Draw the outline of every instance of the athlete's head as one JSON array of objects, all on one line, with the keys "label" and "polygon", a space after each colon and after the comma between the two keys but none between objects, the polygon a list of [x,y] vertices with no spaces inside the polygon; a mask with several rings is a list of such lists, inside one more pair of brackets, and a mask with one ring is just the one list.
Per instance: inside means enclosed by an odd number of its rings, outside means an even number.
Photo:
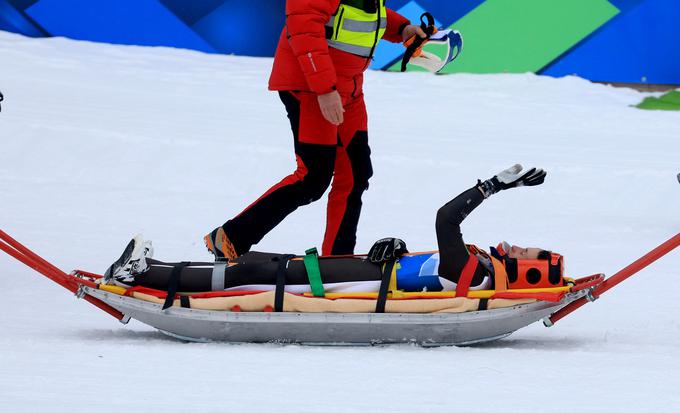
[{"label": "athlete's head", "polygon": [[562,284],[563,270],[563,260],[561,255],[550,251],[531,247],[527,248],[509,244],[506,242],[502,242],[494,249],[492,249],[492,254],[502,261],[506,270],[511,288],[526,288],[556,286]]},{"label": "athlete's head", "polygon": [[512,245],[507,252],[508,257],[516,259],[548,259],[550,255],[550,251],[544,250],[540,248],[530,247],[523,247]]},{"label": "athlete's head", "polygon": [[550,258],[551,252],[540,248],[532,247],[521,247],[516,245],[512,245],[507,242],[503,241],[498,245],[497,249],[499,253],[513,259],[538,259],[547,260]]}]

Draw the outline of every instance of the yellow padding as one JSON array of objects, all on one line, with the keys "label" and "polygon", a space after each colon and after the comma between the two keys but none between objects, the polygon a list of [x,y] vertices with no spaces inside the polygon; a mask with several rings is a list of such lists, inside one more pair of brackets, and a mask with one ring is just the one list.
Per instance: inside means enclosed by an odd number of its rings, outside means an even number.
[{"label": "yellow padding", "polygon": [[113,285],[103,284],[99,284],[99,289],[119,295],[125,295],[127,289],[119,286]]},{"label": "yellow padding", "polygon": [[388,286],[388,291],[396,291],[397,289],[397,268],[399,267],[399,263],[397,262],[393,265]]},{"label": "yellow padding", "polygon": [[[374,313],[376,305],[376,300],[358,299],[343,299],[333,300],[317,297],[305,297],[284,292],[283,311],[288,312],[315,313]],[[479,300],[466,298],[447,298],[443,299],[405,300],[390,300],[386,302],[385,312],[392,313],[458,313],[470,311],[477,311],[479,307]],[[243,296],[203,298],[195,298],[189,297],[190,309],[196,309],[222,311],[230,311],[237,305],[240,311],[247,312],[262,312],[265,308],[274,306],[275,296],[274,290],[262,293]],[[487,309],[504,308],[537,301],[532,299],[490,299]],[[159,304],[163,304],[165,300],[146,294],[133,291],[132,296],[138,299]],[[175,299],[172,306],[179,307],[181,301]]]},{"label": "yellow padding", "polygon": [[[455,298],[457,294],[453,291],[429,292],[414,292],[392,291],[387,297],[393,299],[419,297],[436,298]],[[347,298],[377,298],[378,293],[373,292],[335,293],[330,293],[326,292],[325,297],[330,299]],[[515,293],[538,293],[551,292],[555,293],[564,292],[570,292],[571,286],[562,286],[564,287],[544,288],[522,289],[507,290],[502,292]],[[498,291],[492,290],[478,290],[468,292],[467,298],[490,298]],[[305,293],[304,296],[312,296],[311,293]]]}]

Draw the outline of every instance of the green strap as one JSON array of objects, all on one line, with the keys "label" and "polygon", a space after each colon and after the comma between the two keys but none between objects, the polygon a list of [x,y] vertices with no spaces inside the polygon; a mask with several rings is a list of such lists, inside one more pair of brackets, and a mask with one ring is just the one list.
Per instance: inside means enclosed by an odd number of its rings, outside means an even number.
[{"label": "green strap", "polygon": [[304,263],[307,273],[312,292],[315,297],[324,297],[325,293],[322,282],[318,258],[318,252],[316,248],[312,248],[305,251]]}]

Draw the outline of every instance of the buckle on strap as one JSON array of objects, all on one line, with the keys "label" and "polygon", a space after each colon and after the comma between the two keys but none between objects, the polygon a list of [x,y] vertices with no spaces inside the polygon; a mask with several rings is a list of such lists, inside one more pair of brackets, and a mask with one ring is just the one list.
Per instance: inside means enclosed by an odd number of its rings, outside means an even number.
[{"label": "buckle on strap", "polygon": [[303,259],[304,265],[306,270],[313,296],[318,297],[325,297],[325,292],[321,276],[317,248],[313,247],[305,251],[305,255]]}]

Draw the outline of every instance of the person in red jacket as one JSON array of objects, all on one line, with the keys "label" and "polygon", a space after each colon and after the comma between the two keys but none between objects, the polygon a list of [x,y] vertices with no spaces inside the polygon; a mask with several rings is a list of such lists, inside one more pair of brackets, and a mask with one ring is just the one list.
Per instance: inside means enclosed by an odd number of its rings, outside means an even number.
[{"label": "person in red jacket", "polygon": [[369,65],[378,41],[382,38],[395,43],[406,41],[414,36],[427,37],[420,26],[413,25],[404,17],[385,7],[384,0],[286,0],[286,24],[280,36],[269,81],[269,89],[278,92],[287,112],[293,134],[297,169],[274,186],[242,212],[204,237],[207,248],[218,258],[233,259],[246,252],[293,211],[320,198],[333,181],[328,200],[326,229],[322,249],[322,255],[353,254],[356,241],[356,231],[362,205],[361,197],[373,172],[368,141],[367,116],[362,86],[364,72]]}]

